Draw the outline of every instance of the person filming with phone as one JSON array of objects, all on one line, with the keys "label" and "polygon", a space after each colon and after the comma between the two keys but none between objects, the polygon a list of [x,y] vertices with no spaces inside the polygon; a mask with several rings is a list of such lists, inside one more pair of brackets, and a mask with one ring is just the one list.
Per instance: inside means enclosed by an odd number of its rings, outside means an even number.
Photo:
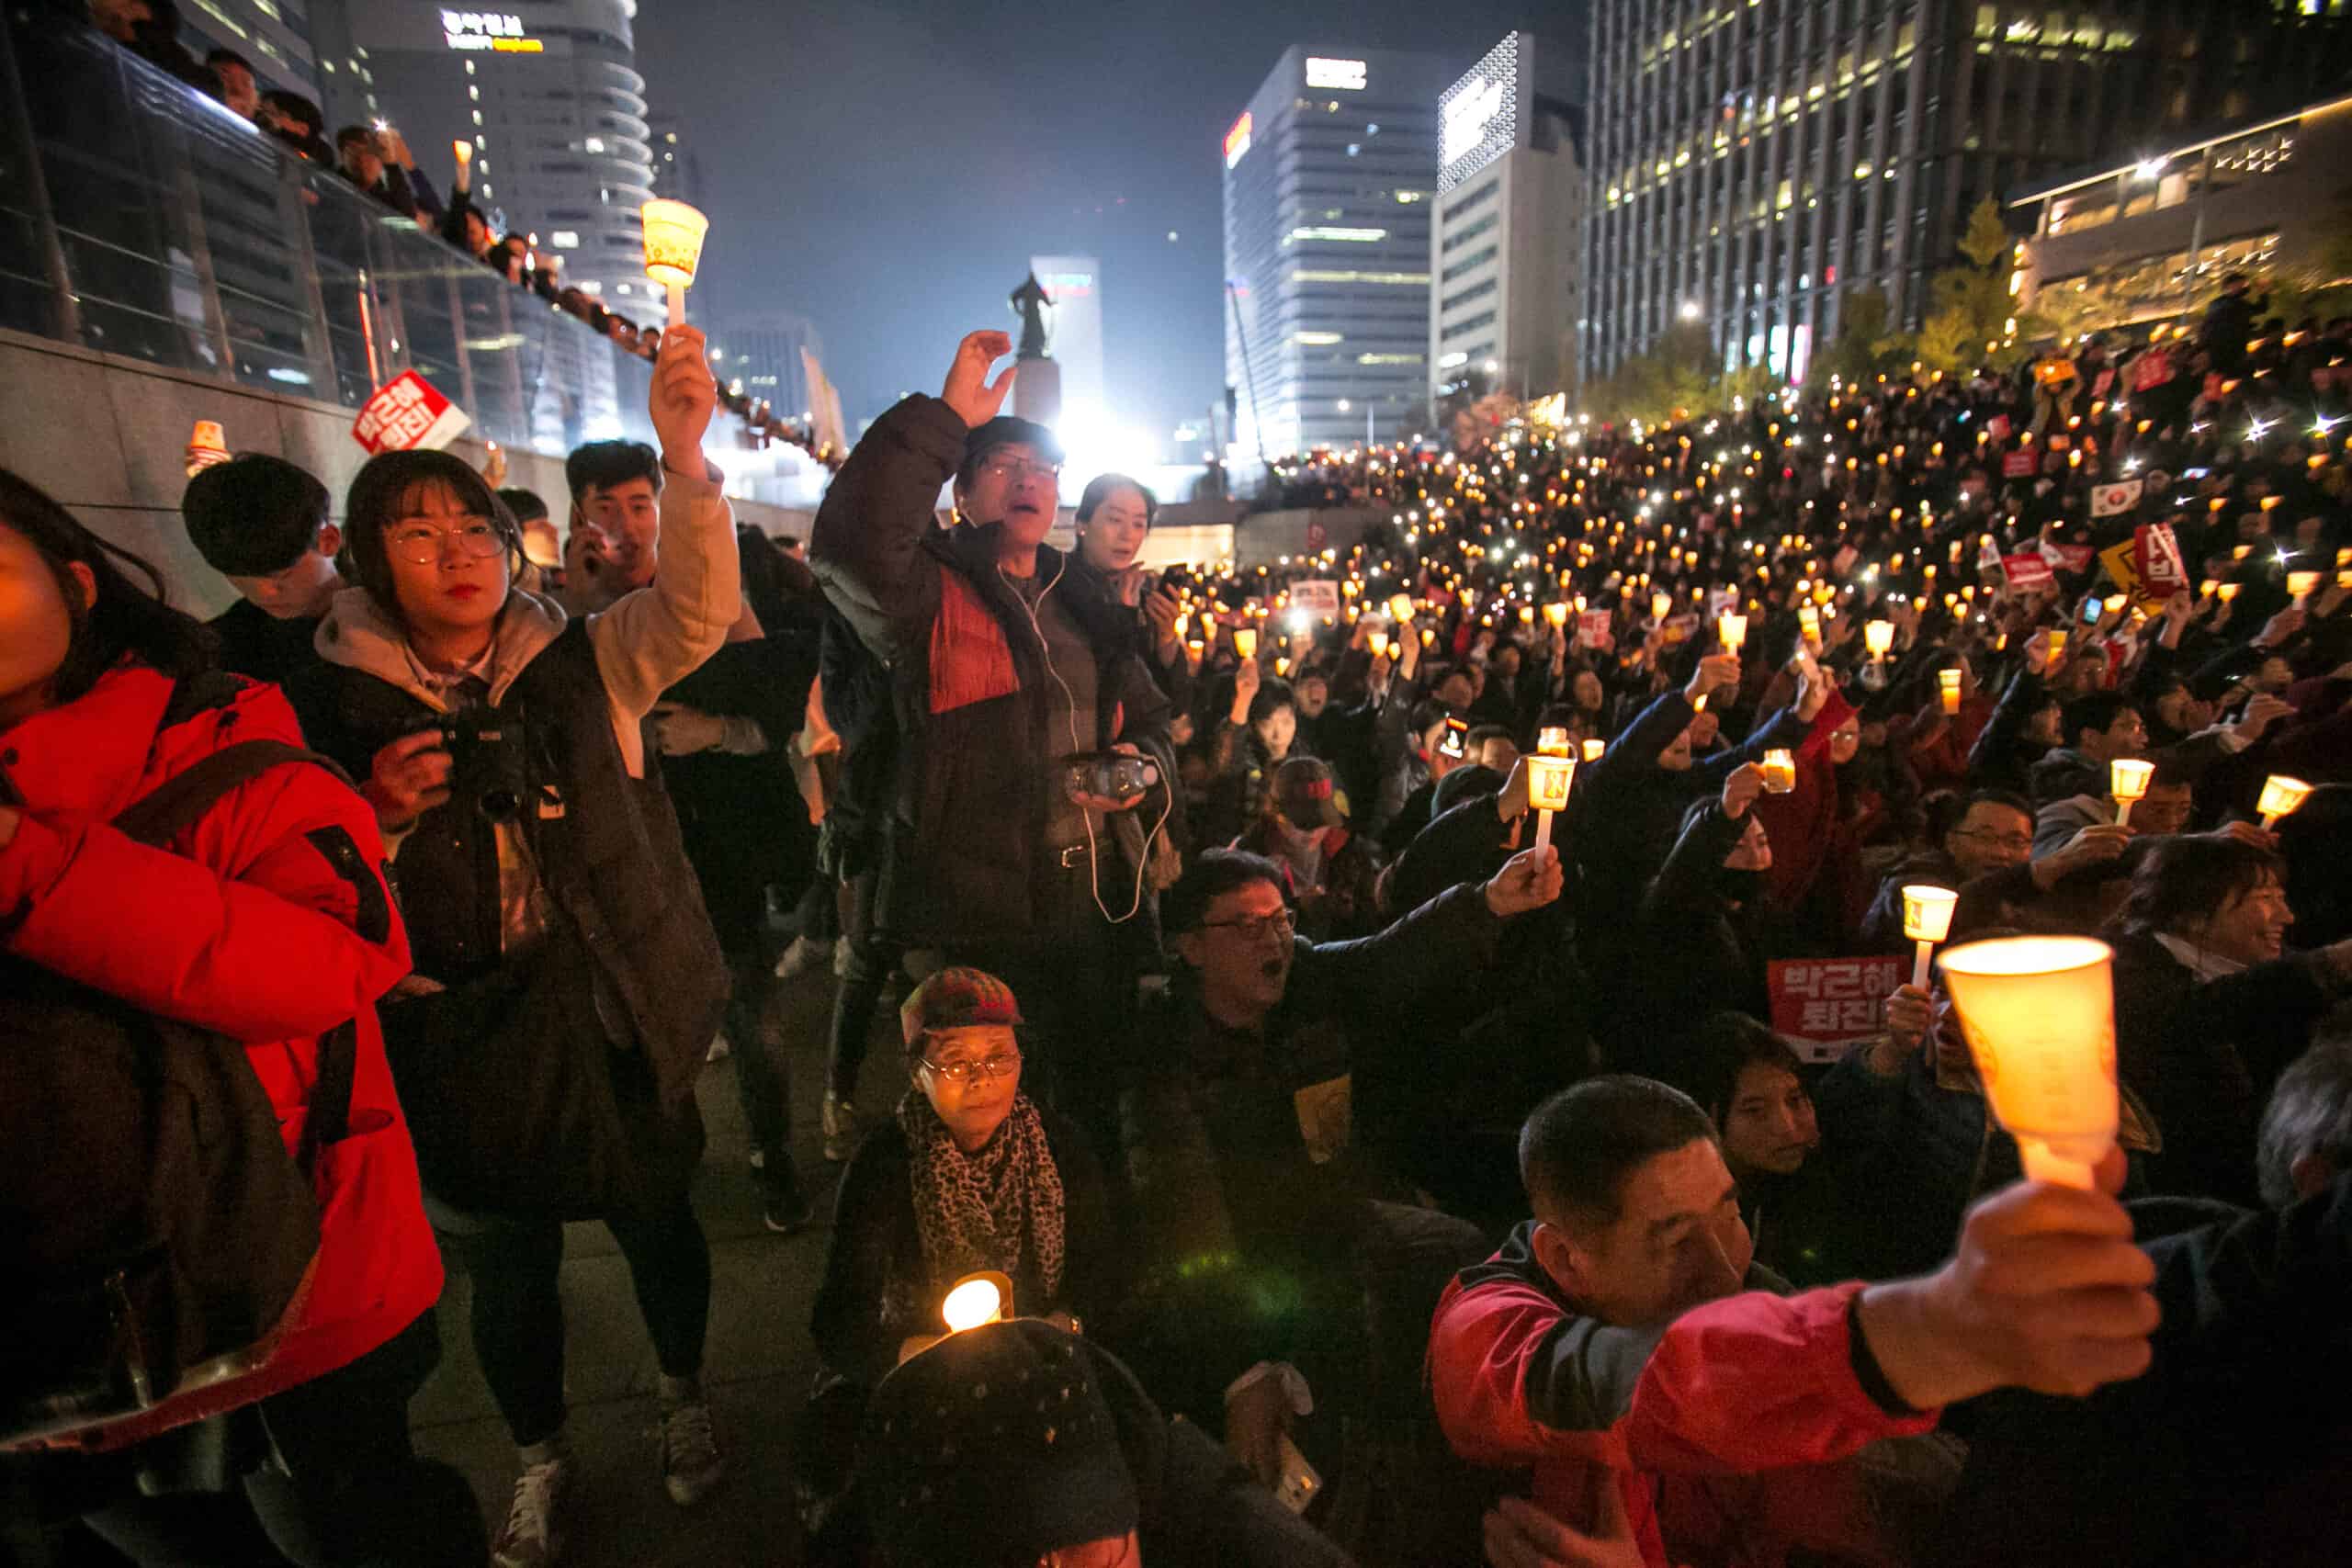
[{"label": "person filming with phone", "polygon": [[[1114,930],[1143,909],[1148,842],[1171,814],[1169,705],[1147,672],[1116,606],[1066,581],[1070,559],[1045,542],[1057,516],[1061,449],[1045,426],[1002,413],[1014,373],[988,374],[1012,347],[1007,333],[982,331],[962,340],[940,396],[904,399],[860,441],[829,491],[811,534],[811,563],[829,599],[892,677],[894,769],[878,787],[888,804],[874,924],[889,942],[987,969],[1036,1002],[1035,1076],[1056,1108],[1103,1127],[1112,1091],[1107,1064],[1086,1059],[1116,1035],[1130,996]],[[940,527],[933,508],[952,479],[956,526]],[[1128,835],[1114,824],[1131,816],[1141,832]]]}]

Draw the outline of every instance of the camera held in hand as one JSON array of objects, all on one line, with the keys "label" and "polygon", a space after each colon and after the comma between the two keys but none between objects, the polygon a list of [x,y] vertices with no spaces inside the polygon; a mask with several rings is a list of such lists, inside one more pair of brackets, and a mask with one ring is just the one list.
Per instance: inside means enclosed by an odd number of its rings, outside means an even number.
[{"label": "camera held in hand", "polygon": [[524,742],[524,729],[519,719],[477,705],[447,714],[439,726],[443,746],[451,755],[452,804],[470,804],[482,817],[495,823],[516,819],[530,790]]},{"label": "camera held in hand", "polygon": [[1151,758],[1115,752],[1074,754],[1062,760],[1065,795],[1074,801],[1082,797],[1127,801],[1141,795],[1160,783],[1160,770]]}]

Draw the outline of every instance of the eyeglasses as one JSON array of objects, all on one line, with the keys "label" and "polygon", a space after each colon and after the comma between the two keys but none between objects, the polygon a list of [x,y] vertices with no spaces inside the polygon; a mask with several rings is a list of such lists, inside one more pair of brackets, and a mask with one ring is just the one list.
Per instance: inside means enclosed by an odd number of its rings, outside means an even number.
[{"label": "eyeglasses", "polygon": [[980,471],[993,478],[1019,481],[1033,476],[1057,479],[1063,469],[1060,463],[1035,462],[1020,459],[997,458],[982,464]]},{"label": "eyeglasses", "polygon": [[2032,838],[2022,834],[1995,834],[1984,829],[1953,829],[1954,836],[1973,839],[1992,844],[2001,849],[2015,852],[2030,852],[2033,846]]},{"label": "eyeglasses", "polygon": [[1295,931],[1295,920],[1291,911],[1286,908],[1271,914],[1247,917],[1230,920],[1203,922],[1202,930],[1233,930],[1246,941],[1256,941],[1271,931],[1287,941]]},{"label": "eyeglasses", "polygon": [[485,521],[471,523],[449,531],[421,523],[396,525],[388,540],[391,551],[403,560],[421,565],[432,565],[443,557],[446,538],[455,536],[466,555],[474,558],[489,558],[499,555],[506,544],[494,525]]},{"label": "eyeglasses", "polygon": [[965,1060],[944,1064],[923,1057],[918,1059],[922,1066],[943,1080],[960,1088],[967,1089],[983,1080],[1007,1077],[1020,1069],[1023,1058],[1020,1052],[993,1055],[982,1060]]}]

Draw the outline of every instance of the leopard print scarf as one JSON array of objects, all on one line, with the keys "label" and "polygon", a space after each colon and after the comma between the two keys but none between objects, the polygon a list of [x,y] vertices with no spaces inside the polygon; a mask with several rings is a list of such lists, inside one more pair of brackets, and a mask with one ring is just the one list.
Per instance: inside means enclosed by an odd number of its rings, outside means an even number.
[{"label": "leopard print scarf", "polygon": [[1038,1111],[1027,1096],[1018,1097],[996,1135],[978,1153],[966,1156],[922,1092],[910,1090],[896,1113],[910,1147],[911,1193],[930,1286],[914,1293],[928,1296],[970,1272],[992,1269],[1015,1277],[1025,1258],[1033,1261],[1049,1301],[1057,1299],[1064,1273],[1065,1192]]}]

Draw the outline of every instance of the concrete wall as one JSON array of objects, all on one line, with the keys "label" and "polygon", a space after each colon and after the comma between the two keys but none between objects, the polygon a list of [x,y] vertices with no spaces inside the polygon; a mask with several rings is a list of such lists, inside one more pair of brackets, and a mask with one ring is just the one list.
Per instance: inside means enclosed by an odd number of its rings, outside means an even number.
[{"label": "concrete wall", "polygon": [[[327,484],[340,521],[342,497],[367,455],[350,435],[353,411],[331,404],[265,392],[0,329],[0,387],[6,388],[6,416],[0,418],[0,464],[50,492],[89,527],[164,571],[176,603],[202,616],[217,614],[235,595],[188,546],[177,509],[186,482],[184,452],[196,420],[220,422],[231,450],[273,453],[309,469]],[[507,484],[537,491],[561,517],[567,498],[560,455],[509,449]],[[806,539],[813,515],[738,499],[736,515],[775,536]],[[450,449],[478,466],[486,456],[480,440],[463,436]],[[714,423],[714,440],[726,439],[733,417],[722,412]]]}]

